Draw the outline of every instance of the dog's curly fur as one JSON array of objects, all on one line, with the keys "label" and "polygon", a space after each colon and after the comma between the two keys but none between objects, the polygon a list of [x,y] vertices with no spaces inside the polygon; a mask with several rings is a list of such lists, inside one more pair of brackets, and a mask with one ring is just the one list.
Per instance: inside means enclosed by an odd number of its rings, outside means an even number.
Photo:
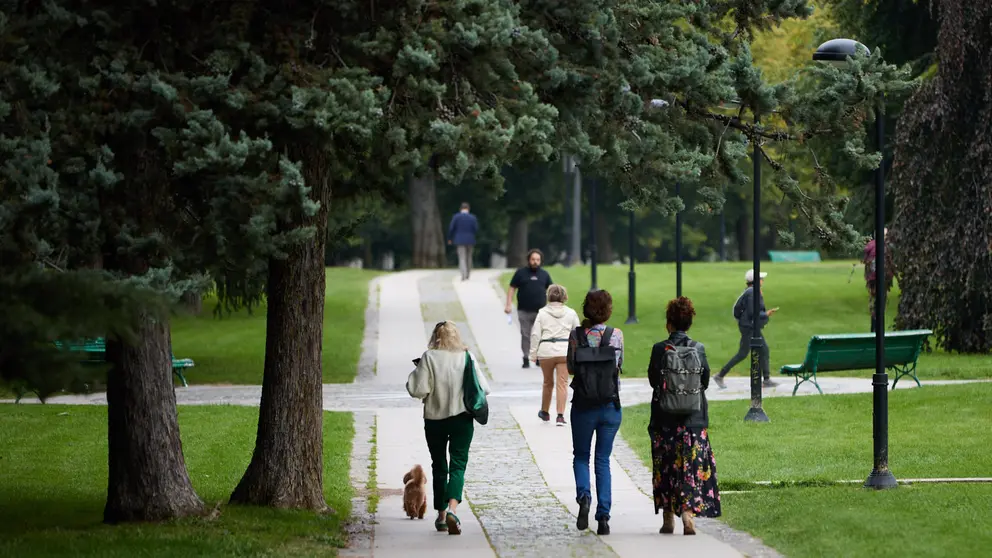
[{"label": "dog's curly fur", "polygon": [[403,480],[405,485],[404,490],[403,507],[405,512],[410,519],[423,519],[427,509],[426,476],[421,465],[417,464],[409,472],[404,475]]}]

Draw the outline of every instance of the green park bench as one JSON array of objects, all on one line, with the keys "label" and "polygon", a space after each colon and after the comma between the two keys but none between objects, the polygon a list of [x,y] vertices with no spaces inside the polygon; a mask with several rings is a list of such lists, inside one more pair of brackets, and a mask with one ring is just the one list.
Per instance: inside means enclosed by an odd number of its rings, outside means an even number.
[{"label": "green park bench", "polygon": [[815,251],[768,251],[769,257],[772,262],[799,263],[813,263],[820,262],[821,258],[819,252]]},{"label": "green park bench", "polygon": [[[811,337],[803,364],[784,365],[779,373],[795,377],[796,385],[793,391],[794,397],[799,386],[808,381],[812,381],[819,393],[823,393],[816,379],[817,373],[874,369],[876,354],[874,333],[866,334],[848,334],[818,335]],[[917,362],[925,341],[933,332],[929,330],[891,331],[885,334],[885,367],[896,372],[892,386],[893,390],[901,377],[910,376],[916,383],[918,387],[921,385],[916,373]]]},{"label": "green park bench", "polygon": [[[97,338],[81,342],[69,343],[56,342],[56,346],[66,350],[80,353],[84,355],[83,362],[94,363],[101,363],[106,361],[106,343],[104,338]],[[188,387],[188,383],[184,374],[184,370],[194,367],[194,361],[191,359],[177,359],[174,355],[170,355],[172,362],[172,371],[179,379],[184,387]]]}]

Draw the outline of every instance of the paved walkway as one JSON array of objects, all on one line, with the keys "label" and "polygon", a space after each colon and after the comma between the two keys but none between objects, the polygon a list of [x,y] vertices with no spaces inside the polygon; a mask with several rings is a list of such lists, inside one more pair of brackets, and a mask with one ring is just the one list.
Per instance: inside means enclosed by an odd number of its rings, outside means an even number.
[{"label": "paved walkway", "polygon": [[[593,530],[581,533],[574,529],[575,505],[570,430],[543,423],[536,416],[540,398],[540,371],[522,369],[518,323],[508,324],[503,310],[504,296],[495,282],[501,272],[480,270],[467,282],[458,281],[455,271],[412,271],[380,277],[371,289],[361,370],[354,385],[324,385],[324,409],[354,412],[356,429],[351,475],[358,493],[352,511],[361,519],[366,510],[365,486],[373,464],[381,498],[376,511],[354,525],[353,547],[342,552],[342,556],[374,556],[378,558],[496,556],[503,558],[532,556],[623,557],[697,555],[715,557],[778,555],[751,537],[714,520],[699,520],[699,537],[659,536],[660,516],[654,515],[650,497],[650,472],[619,437],[613,459],[613,515],[611,536],[598,537]],[[455,322],[492,381],[490,424],[477,427],[466,480],[465,501],[459,509],[464,534],[458,538],[434,532],[432,518],[408,521],[402,511],[402,475],[418,462],[430,475],[430,460],[423,437],[422,405],[408,396],[404,387],[414,359],[422,354],[433,325],[444,318]],[[177,403],[259,405],[260,386],[194,386],[177,390]],[[872,391],[868,379],[830,377],[819,380],[825,393],[862,393]],[[624,405],[648,402],[652,393],[645,379],[626,379],[621,383]],[[707,393],[712,400],[749,399],[748,378],[728,378],[728,389]],[[53,397],[51,403],[106,404],[105,394]],[[793,386],[784,382],[765,396],[789,396]],[[805,385],[799,395],[817,394],[813,387]]]}]

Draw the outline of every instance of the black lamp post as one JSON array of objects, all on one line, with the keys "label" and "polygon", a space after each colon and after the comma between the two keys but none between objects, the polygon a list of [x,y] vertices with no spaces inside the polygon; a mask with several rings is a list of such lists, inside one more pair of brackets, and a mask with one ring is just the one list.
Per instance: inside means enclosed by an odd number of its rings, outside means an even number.
[{"label": "black lamp post", "polygon": [[631,210],[629,216],[629,262],[628,285],[628,316],[625,323],[629,325],[639,323],[636,314],[636,283],[635,260],[635,212]]},{"label": "black lamp post", "polygon": [[594,291],[598,290],[597,279],[597,230],[596,225],[597,195],[598,179],[594,178],[589,180],[590,184],[590,197],[589,201],[590,205],[590,249],[591,271],[591,284],[590,291]]},{"label": "black lamp post", "polygon": [[[764,341],[760,328],[761,284],[760,261],[760,239],[761,217],[760,211],[761,155],[757,136],[752,138],[753,146],[753,234],[753,258],[752,299],[753,303],[750,346],[750,379],[751,405],[744,420],[750,422],[769,422],[769,418],[763,409],[762,392],[762,376],[760,368],[760,354]],[[755,113],[755,127],[757,128],[760,122],[759,116]]]},{"label": "black lamp post", "polygon": [[[879,489],[897,487],[897,481],[888,466],[888,377],[886,373],[884,343],[886,290],[884,285],[885,271],[885,191],[883,166],[881,162],[875,174],[875,222],[876,314],[875,340],[876,344],[875,372],[872,379],[873,391],[873,467],[864,487]],[[851,39],[834,39],[822,44],[813,55],[813,60],[826,62],[837,65],[843,65],[859,51],[866,53],[870,52],[867,47]],[[882,152],[884,141],[883,101],[879,99],[876,109],[875,133],[878,150]]]},{"label": "black lamp post", "polygon": [[[676,296],[681,297],[682,293],[682,212],[680,209],[676,214],[676,233],[675,237],[676,251]],[[681,198],[681,183],[677,181],[675,191],[677,197]]]}]

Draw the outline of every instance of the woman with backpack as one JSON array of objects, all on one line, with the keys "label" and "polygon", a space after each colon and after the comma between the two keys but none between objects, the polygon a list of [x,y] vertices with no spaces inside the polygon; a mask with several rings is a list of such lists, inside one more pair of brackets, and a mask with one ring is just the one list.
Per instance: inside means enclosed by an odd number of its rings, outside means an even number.
[{"label": "woman with backpack", "polygon": [[675,515],[681,515],[685,535],[695,535],[694,516],[719,517],[721,513],[715,461],[708,436],[708,406],[705,391],[708,387],[710,372],[703,345],[690,339],[687,332],[691,328],[695,311],[690,298],[680,297],[669,302],[666,311],[668,339],[653,346],[648,369],[649,381],[654,390],[648,431],[651,439],[653,470],[653,489],[655,512],[663,511],[662,535],[675,533]]},{"label": "woman with backpack", "polygon": [[409,376],[406,387],[410,396],[423,401],[425,437],[432,462],[433,494],[433,507],[438,513],[435,523],[436,530],[453,535],[461,534],[461,523],[456,514],[457,505],[462,501],[465,472],[474,431],[473,417],[465,404],[466,375],[474,372],[477,385],[486,394],[490,394],[490,388],[474,357],[466,348],[454,322],[443,321],[436,324],[428,344],[428,349],[421,358],[415,360],[416,368]]},{"label": "woman with backpack", "polygon": [[537,415],[542,421],[550,422],[549,410],[553,391],[555,392],[557,416],[557,426],[565,426],[564,412],[566,406],[568,373],[566,364],[567,344],[570,332],[581,324],[575,311],[564,304],[568,299],[566,288],[557,284],[552,284],[547,290],[548,304],[539,310],[531,332],[530,360],[539,364],[544,376],[541,409]]},{"label": "woman with backpack", "polygon": [[595,518],[598,523],[597,534],[608,535],[611,504],[611,481],[610,460],[614,441],[621,424],[622,416],[619,395],[619,376],[623,361],[623,336],[622,331],[605,325],[612,313],[612,297],[606,290],[588,292],[583,304],[584,319],[579,327],[570,332],[566,361],[569,373],[575,376],[572,383],[573,395],[570,418],[573,447],[573,466],[579,510],[576,526],[579,530],[587,529],[591,500],[590,459],[593,434],[596,438],[594,466],[596,475],[597,503]]}]

